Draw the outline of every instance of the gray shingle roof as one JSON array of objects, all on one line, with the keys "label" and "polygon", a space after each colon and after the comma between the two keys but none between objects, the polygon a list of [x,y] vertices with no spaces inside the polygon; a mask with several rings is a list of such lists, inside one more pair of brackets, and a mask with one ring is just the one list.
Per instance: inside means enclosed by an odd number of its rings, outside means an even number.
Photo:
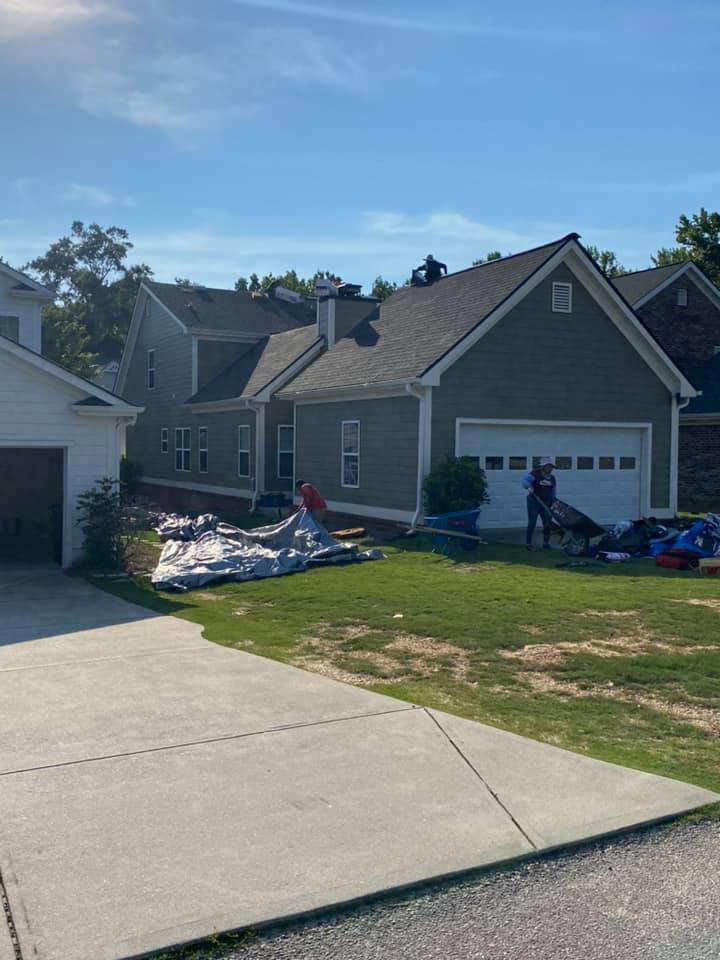
[{"label": "gray shingle roof", "polygon": [[720,353],[702,365],[691,368],[688,372],[690,380],[698,390],[702,391],[702,395],[695,398],[681,411],[681,416],[695,414],[720,414]]},{"label": "gray shingle roof", "polygon": [[174,284],[145,281],[146,286],[187,328],[201,330],[226,330],[230,332],[243,332],[267,335],[286,331],[315,321],[315,305],[313,301],[304,300],[297,304],[266,298],[253,298],[248,292],[209,288],[187,288]]},{"label": "gray shingle roof", "polygon": [[187,403],[202,403],[255,395],[320,341],[315,324],[266,337],[239,358],[190,398]]},{"label": "gray shingle roof", "polygon": [[287,395],[331,388],[417,378],[481,322],[566,243],[576,234],[550,244],[449,275],[429,287],[404,287],[391,296],[375,313],[361,323],[295,378],[281,393]]},{"label": "gray shingle roof", "polygon": [[685,266],[688,261],[663,267],[653,268],[624,275],[612,279],[612,283],[631,306],[648,293],[671,276],[680,269]]}]

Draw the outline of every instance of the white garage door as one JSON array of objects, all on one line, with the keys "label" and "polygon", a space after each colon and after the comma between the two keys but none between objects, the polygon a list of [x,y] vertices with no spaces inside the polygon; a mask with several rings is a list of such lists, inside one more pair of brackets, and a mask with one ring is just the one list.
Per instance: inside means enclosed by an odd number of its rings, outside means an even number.
[{"label": "white garage door", "polygon": [[643,440],[646,432],[642,427],[546,426],[460,422],[458,430],[458,455],[476,458],[486,473],[491,502],[484,506],[480,520],[482,527],[517,527],[526,524],[526,496],[521,484],[522,478],[545,456],[553,457],[556,464],[557,496],[602,524],[614,523],[623,519],[634,519],[642,516]]}]

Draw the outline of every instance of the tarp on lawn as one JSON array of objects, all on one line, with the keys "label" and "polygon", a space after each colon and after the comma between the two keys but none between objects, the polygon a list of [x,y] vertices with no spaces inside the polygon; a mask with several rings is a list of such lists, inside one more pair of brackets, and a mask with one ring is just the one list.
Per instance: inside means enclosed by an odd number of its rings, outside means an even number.
[{"label": "tarp on lawn", "polygon": [[220,581],[246,581],[302,572],[313,566],[383,559],[383,554],[378,550],[361,552],[355,544],[336,542],[326,530],[315,522],[308,510],[302,509],[279,523],[248,530],[221,523],[212,515],[205,515],[196,521],[171,515],[164,517],[157,529],[162,539],[167,539],[156,568],[152,575],[152,583],[156,589],[186,591]]}]

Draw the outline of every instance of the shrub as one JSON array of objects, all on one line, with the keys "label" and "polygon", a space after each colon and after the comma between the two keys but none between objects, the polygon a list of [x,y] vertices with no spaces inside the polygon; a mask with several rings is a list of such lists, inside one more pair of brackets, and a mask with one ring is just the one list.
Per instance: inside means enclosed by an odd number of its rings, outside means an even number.
[{"label": "shrub", "polygon": [[141,470],[140,466],[137,462],[130,460],[124,455],[120,460],[120,488],[123,498],[127,496],[131,497],[136,493],[138,480],[141,474]]},{"label": "shrub", "polygon": [[433,515],[473,509],[489,501],[485,474],[473,459],[448,456],[435,465],[423,482],[424,506],[426,515]]},{"label": "shrub", "polygon": [[119,481],[106,477],[98,481],[96,487],[78,496],[77,503],[84,536],[83,547],[87,563],[93,568],[108,569],[117,569],[121,567],[127,547],[129,536],[119,491]]}]

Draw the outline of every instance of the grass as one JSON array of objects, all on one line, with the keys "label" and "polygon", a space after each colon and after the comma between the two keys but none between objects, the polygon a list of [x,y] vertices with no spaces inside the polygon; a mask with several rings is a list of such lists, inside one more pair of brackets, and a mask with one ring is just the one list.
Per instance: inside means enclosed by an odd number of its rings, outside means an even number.
[{"label": "grass", "polygon": [[238,584],[225,584],[185,594],[156,593],[147,579],[99,581],[98,585],[127,600],[203,625],[207,640],[309,669],[389,695],[487,723],[587,755],[720,790],[720,582],[694,574],[660,570],[650,559],[619,565],[558,566],[565,556],[557,551],[529,554],[521,547],[494,543],[448,558],[429,553],[429,540],[420,537],[381,544],[388,558],[382,562],[314,570],[302,575]]}]

